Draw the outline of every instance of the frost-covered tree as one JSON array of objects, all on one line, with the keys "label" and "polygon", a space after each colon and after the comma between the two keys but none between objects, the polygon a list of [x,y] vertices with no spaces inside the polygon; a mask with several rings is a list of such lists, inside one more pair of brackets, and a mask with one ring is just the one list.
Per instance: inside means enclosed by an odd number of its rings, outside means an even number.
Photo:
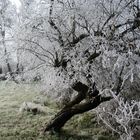
[{"label": "frost-covered tree", "polygon": [[[30,1],[28,0],[24,1],[21,1],[22,4],[20,14],[19,13],[20,21],[17,30],[16,38],[18,46],[18,57],[20,61],[25,68],[25,71],[28,71],[33,70],[32,73],[41,67],[41,68],[45,67],[46,69],[46,65],[49,65],[49,61],[51,60],[50,55],[52,55],[52,54],[48,47],[46,47],[49,42],[47,42],[47,36],[46,31],[47,33],[47,27],[45,23],[47,19],[45,16],[46,16],[46,12],[41,11],[42,9],[42,7],[46,9],[46,8],[42,2],[38,2],[34,0]],[[28,59],[23,59],[26,57]],[[24,35],[23,33],[24,31]]]},{"label": "frost-covered tree", "polygon": [[118,95],[130,96],[134,93],[133,99],[137,96],[140,89],[140,49],[139,42],[140,36],[139,32],[140,24],[140,8],[138,0],[95,0],[52,0],[48,1],[40,1],[36,2],[36,11],[27,21],[22,27],[24,32],[24,37],[23,34],[19,34],[21,45],[20,49],[27,51],[33,55],[29,58],[36,58],[36,66],[47,66],[54,67],[58,75],[62,77],[65,82],[70,84],[72,88],[78,92],[77,96],[65,106],[45,128],[44,131],[51,131],[49,130],[59,131],[71,117],[77,114],[83,113],[99,106],[102,102],[111,100],[112,98],[111,93]]},{"label": "frost-covered tree", "polygon": [[[46,127],[45,131],[49,130],[53,130],[58,131],[73,115],[85,112],[96,107],[103,102],[111,99],[111,97],[102,96],[110,93],[109,90],[113,91],[116,95],[125,93],[130,91],[134,92],[138,95],[139,85],[140,80],[138,75],[139,69],[139,6],[137,1],[84,1],[65,1],[57,2],[52,0],[51,2],[49,20],[50,27],[52,27],[52,32],[55,32],[55,38],[56,42],[60,47],[59,49],[61,53],[57,53],[54,66],[60,68],[60,75],[64,76],[66,80],[70,81],[74,90],[78,91],[78,94],[73,101],[69,102],[55,117]],[[132,85],[135,86],[135,90],[128,90]],[[84,100],[84,104],[80,102]],[[62,6],[62,8],[57,9],[57,8]]]},{"label": "frost-covered tree", "polygon": [[1,41],[0,47],[1,51],[0,54],[1,60],[1,64],[5,66],[3,67],[7,67],[6,69],[8,70],[2,70],[5,71],[9,72],[10,75],[12,75],[12,70],[10,62],[11,60],[12,55],[11,57],[11,55],[14,49],[13,46],[13,42],[14,38],[13,40],[14,32],[14,25],[16,22],[16,9],[9,0],[1,0],[0,3],[0,43]]}]

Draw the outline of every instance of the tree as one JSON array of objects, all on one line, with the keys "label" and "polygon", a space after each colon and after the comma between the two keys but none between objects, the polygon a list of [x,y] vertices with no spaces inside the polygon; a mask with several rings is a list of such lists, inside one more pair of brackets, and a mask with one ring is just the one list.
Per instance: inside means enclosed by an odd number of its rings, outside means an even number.
[{"label": "tree", "polygon": [[[62,109],[46,127],[43,132],[52,130],[57,131],[74,115],[85,112],[92,109],[96,107],[101,103],[109,100],[113,98],[109,97],[104,97],[100,94],[104,92],[106,89],[110,89],[112,91],[117,95],[126,91],[123,89],[126,85],[126,79],[133,82],[134,74],[136,77],[136,73],[134,72],[137,68],[134,62],[139,59],[138,50],[139,47],[137,43],[138,39],[136,34],[139,30],[139,26],[138,24],[134,27],[136,17],[134,17],[130,23],[127,20],[125,24],[121,23],[121,16],[123,15],[128,19],[128,9],[132,7],[139,6],[133,1],[126,2],[118,1],[114,3],[120,7],[118,9],[114,9],[113,4],[111,1],[105,3],[103,2],[100,3],[96,2],[96,4],[102,5],[96,10],[101,10],[102,14],[98,17],[94,18],[94,22],[98,23],[91,24],[87,16],[91,16],[92,14],[96,12],[91,1],[86,3],[88,6],[91,5],[95,12],[89,12],[82,10],[77,11],[82,7],[79,6],[77,1],[71,1],[71,3],[68,3],[70,9],[74,9],[72,16],[72,20],[71,29],[63,31],[63,27],[68,27],[68,24],[63,21],[62,25],[58,24],[57,18],[57,14],[53,16],[53,5],[55,1],[52,0],[50,8],[50,17],[49,21],[50,25],[56,32],[58,36],[58,43],[62,49],[62,53],[59,61],[59,65],[55,65],[58,67],[61,67],[61,74],[63,70],[65,76],[73,82],[74,80],[78,81],[72,88],[78,92],[78,95]],[[81,82],[84,78],[87,82],[87,86]],[[126,29],[121,26],[128,26],[129,24],[130,28]],[[129,47],[130,43],[134,45],[135,44],[134,48]],[[67,8],[68,4],[63,1],[63,6],[65,5]],[[128,67],[124,62],[131,63]],[[89,14],[84,16],[83,11]],[[59,13],[63,14],[61,12],[65,13],[65,11],[63,10]],[[122,13],[123,10],[125,10],[126,14]],[[101,90],[97,90],[96,85]],[[139,13],[138,7],[136,13]],[[68,31],[68,36],[63,33],[67,33]],[[130,61],[136,59],[132,63]],[[85,103],[81,103],[84,99]],[[63,65],[64,62],[68,64]],[[134,57],[131,57],[133,53]],[[86,6],[84,4],[84,9]],[[108,7],[110,10],[109,12]]]},{"label": "tree", "polygon": [[10,54],[11,56],[10,51],[13,49],[11,48],[7,48],[10,47],[12,43],[11,43],[13,40],[13,36],[14,22],[16,22],[16,18],[12,18],[12,16],[16,15],[16,10],[14,6],[13,6],[9,0],[2,0],[0,3],[0,37],[1,41],[0,39],[2,45],[1,47],[2,51],[1,56],[4,61],[4,65],[6,63],[9,74],[12,76],[12,69],[10,63]]},{"label": "tree", "polygon": [[[69,82],[73,89],[77,91],[78,95],[63,108],[50,122],[44,129],[44,132],[53,130],[55,131],[59,131],[71,117],[77,114],[83,113],[97,107],[103,102],[108,101],[113,98],[109,94],[113,92],[116,96],[128,92],[133,92],[128,90],[132,83],[139,83],[140,79],[138,73],[140,69],[139,64],[140,60],[139,43],[139,24],[140,20],[139,11],[139,4],[138,0],[128,0],[130,1],[122,0],[94,1],[90,0],[86,1],[85,0],[79,1],[71,0],[67,1],[63,0],[62,1],[50,0],[50,3],[45,2],[42,4],[47,6],[43,9],[49,14],[43,15],[37,14],[35,20],[29,24],[27,32],[25,29],[25,39],[28,35],[28,40],[24,39],[21,41],[31,43],[23,47],[34,55],[38,60],[44,64],[48,64],[58,70],[58,74],[64,78],[65,82]],[[48,4],[49,6],[49,10],[48,12]]]}]

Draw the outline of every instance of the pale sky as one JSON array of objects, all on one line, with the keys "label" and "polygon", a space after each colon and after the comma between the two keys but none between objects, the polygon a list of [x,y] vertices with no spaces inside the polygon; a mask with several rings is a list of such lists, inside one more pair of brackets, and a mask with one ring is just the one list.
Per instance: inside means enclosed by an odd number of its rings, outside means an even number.
[{"label": "pale sky", "polygon": [[21,5],[21,4],[20,0],[10,0],[12,3],[16,5],[17,9],[18,12],[19,10],[19,9]]}]

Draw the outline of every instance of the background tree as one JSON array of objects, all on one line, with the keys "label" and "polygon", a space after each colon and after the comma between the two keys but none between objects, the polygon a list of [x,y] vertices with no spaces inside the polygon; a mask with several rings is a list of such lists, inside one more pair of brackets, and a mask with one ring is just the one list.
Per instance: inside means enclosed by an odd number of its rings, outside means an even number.
[{"label": "background tree", "polygon": [[14,32],[14,27],[16,20],[16,9],[9,0],[2,0],[0,3],[0,33],[1,49],[1,58],[3,61],[3,67],[7,66],[7,70],[2,69],[4,70],[2,71],[7,71],[12,77],[12,67],[10,63],[10,62],[12,58],[14,53],[13,54],[14,50],[13,52],[14,49],[12,45],[13,45],[13,40],[14,40],[13,36]]}]

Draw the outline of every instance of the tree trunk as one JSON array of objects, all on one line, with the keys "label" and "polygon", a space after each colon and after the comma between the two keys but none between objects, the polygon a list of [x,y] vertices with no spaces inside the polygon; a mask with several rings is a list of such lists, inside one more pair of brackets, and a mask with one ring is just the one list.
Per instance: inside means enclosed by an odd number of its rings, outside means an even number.
[{"label": "tree trunk", "polygon": [[[95,108],[101,103],[107,101],[111,99],[111,97],[102,97],[96,93],[94,93],[98,91],[96,90],[94,90],[92,94],[92,97],[88,97],[89,93],[88,94],[89,88],[87,85],[83,84],[80,81],[73,86],[74,87],[72,88],[78,92],[78,95],[70,102],[59,112],[56,115],[45,127],[44,132],[48,131],[52,131],[59,132],[62,127],[64,126],[67,121],[71,119],[74,115],[83,113]],[[82,103],[80,102],[84,100],[86,100]],[[91,96],[91,93],[90,94]]]}]

